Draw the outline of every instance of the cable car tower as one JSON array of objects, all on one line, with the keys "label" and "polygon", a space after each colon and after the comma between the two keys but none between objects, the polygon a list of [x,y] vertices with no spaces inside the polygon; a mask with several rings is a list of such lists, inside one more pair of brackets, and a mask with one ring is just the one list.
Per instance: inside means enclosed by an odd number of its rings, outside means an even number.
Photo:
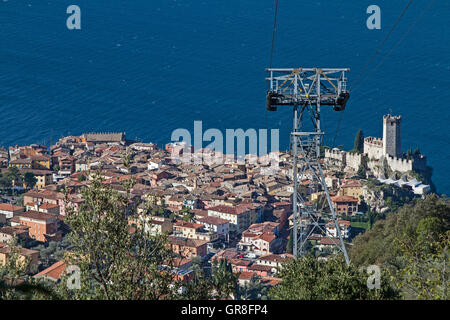
[{"label": "cable car tower", "polygon": [[[293,154],[293,181],[294,185],[293,204],[293,253],[296,258],[305,254],[311,236],[318,234],[328,238],[344,255],[346,263],[349,264],[349,259],[340,230],[337,219],[326,184],[320,161],[320,154],[324,133],[321,128],[320,115],[322,106],[331,106],[336,111],[343,111],[349,98],[349,93],[346,88],[346,80],[345,73],[351,71],[347,68],[270,68],[265,70],[270,75],[266,79],[269,83],[269,88],[266,99],[266,108],[270,111],[276,111],[278,106],[293,106],[293,129],[290,140]],[[322,191],[321,196],[314,202],[309,201],[306,197],[305,187],[316,192]],[[337,237],[331,237],[326,230],[326,224],[333,224],[335,228]],[[311,120],[313,129],[309,131],[304,131],[305,120]]]}]

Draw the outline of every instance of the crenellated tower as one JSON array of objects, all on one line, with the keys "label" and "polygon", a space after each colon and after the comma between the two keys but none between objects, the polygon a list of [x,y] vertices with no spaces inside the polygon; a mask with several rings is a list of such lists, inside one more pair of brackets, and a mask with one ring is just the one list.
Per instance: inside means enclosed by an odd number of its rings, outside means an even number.
[{"label": "crenellated tower", "polygon": [[393,116],[390,114],[383,116],[383,156],[389,155],[395,157],[402,157],[401,146],[401,116]]}]

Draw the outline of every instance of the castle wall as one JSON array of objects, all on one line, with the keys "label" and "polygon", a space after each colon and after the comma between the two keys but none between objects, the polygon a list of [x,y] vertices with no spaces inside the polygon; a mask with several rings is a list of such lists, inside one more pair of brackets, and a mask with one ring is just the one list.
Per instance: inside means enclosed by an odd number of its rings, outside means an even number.
[{"label": "castle wall", "polygon": [[420,171],[426,169],[426,157],[422,156],[411,158],[412,159],[393,157],[388,155],[378,160],[374,159],[368,161],[367,166],[372,172],[376,176],[380,176],[383,172],[383,160],[386,159],[388,165],[391,170],[400,172],[405,173],[412,170]]},{"label": "castle wall", "polygon": [[411,159],[409,160],[405,158],[401,158],[393,157],[387,154],[386,159],[388,164],[391,169],[391,170],[395,171],[404,172],[411,171],[413,168],[413,160]]},{"label": "castle wall", "polygon": [[346,152],[336,148],[334,149],[325,149],[325,161],[327,165],[341,168],[345,167],[346,161]]},{"label": "castle wall", "polygon": [[380,159],[383,155],[383,143],[382,139],[373,137],[368,137],[364,139],[364,153],[367,154],[368,158],[371,159]]},{"label": "castle wall", "polygon": [[347,153],[346,158],[346,168],[350,168],[356,171],[357,171],[360,165],[363,164],[364,164],[364,158],[362,154],[352,153]]},{"label": "castle wall", "polygon": [[377,177],[381,175],[383,172],[383,164],[382,160],[375,160],[377,159],[371,160],[369,159],[368,163],[367,161],[367,166],[370,171]]},{"label": "castle wall", "polygon": [[[383,173],[383,165],[385,158],[388,165],[392,171],[397,171],[403,173],[413,170],[422,171],[426,169],[426,157],[422,155],[414,155],[409,159],[405,158],[401,152],[401,146],[400,142],[401,136],[401,116],[393,116],[389,114],[383,117],[383,138],[371,137],[364,138],[364,154],[360,154],[347,152],[337,149],[325,149],[325,163],[330,166],[337,167],[340,169],[351,169],[356,171],[361,164],[366,165],[376,177]],[[367,158],[367,165],[365,162]]]}]

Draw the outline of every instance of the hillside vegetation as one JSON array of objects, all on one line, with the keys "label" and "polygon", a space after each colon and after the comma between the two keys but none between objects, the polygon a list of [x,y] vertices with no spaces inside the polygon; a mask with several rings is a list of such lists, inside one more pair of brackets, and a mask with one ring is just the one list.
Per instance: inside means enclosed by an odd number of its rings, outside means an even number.
[{"label": "hillside vegetation", "polygon": [[447,287],[449,280],[448,267],[448,248],[450,231],[450,203],[449,199],[432,194],[423,199],[419,199],[402,207],[395,212],[389,213],[385,220],[378,220],[370,231],[356,237],[350,250],[350,260],[358,267],[375,264],[389,271],[391,277],[399,288],[402,289],[404,298],[433,299],[449,299]]}]

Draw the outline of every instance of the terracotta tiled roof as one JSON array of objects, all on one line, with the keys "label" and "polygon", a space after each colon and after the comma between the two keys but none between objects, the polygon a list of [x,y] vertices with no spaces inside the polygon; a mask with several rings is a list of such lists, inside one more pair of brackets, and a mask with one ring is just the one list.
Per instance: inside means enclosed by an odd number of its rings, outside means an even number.
[{"label": "terracotta tiled roof", "polygon": [[42,220],[46,221],[56,217],[56,215],[54,214],[52,214],[41,212],[31,210],[20,214],[19,217],[22,218],[28,218],[38,220]]},{"label": "terracotta tiled roof", "polygon": [[35,156],[30,156],[30,160],[31,159],[35,161],[49,161],[50,159],[50,157],[45,155],[33,155]]},{"label": "terracotta tiled roof", "polygon": [[324,237],[320,240],[320,244],[325,245],[339,245],[340,243],[339,239],[335,238],[330,238]]},{"label": "terracotta tiled roof", "polygon": [[277,262],[281,262],[280,263],[289,261],[289,260],[293,259],[293,255],[291,254],[283,253],[285,254],[270,254],[262,256],[258,258],[260,260]]},{"label": "terracotta tiled roof", "polygon": [[257,271],[262,271],[271,272],[273,268],[272,266],[259,265],[255,265],[255,264],[251,266],[247,269]]},{"label": "terracotta tiled roof", "polygon": [[123,133],[87,133],[89,134],[85,134],[86,140],[89,142],[101,142],[105,141],[118,142],[123,141],[125,134]]},{"label": "terracotta tiled roof", "polygon": [[56,204],[44,203],[40,206],[40,209],[49,209],[58,207],[60,206]]},{"label": "terracotta tiled roof", "polygon": [[39,191],[31,190],[24,194],[24,196],[27,196],[37,198],[44,198],[53,200],[64,199],[64,194],[60,192],[57,192],[49,190],[45,190]]},{"label": "terracotta tiled roof", "polygon": [[176,227],[181,227],[195,229],[199,229],[204,227],[204,225],[196,223],[189,222],[177,220],[174,225]]},{"label": "terracotta tiled roof", "polygon": [[269,232],[273,232],[280,224],[277,222],[268,221],[261,223],[257,223],[253,224],[248,227],[248,231],[253,232],[260,232],[260,233],[268,231]]},{"label": "terracotta tiled roof", "polygon": [[182,258],[174,258],[172,262],[174,267],[178,267],[179,268],[183,266],[192,262],[192,260],[190,259],[184,258],[180,257]]},{"label": "terracotta tiled roof", "polygon": [[266,232],[264,233],[260,236],[260,240],[261,239],[265,241],[270,243],[271,242],[275,240],[276,239],[276,235],[270,232]]},{"label": "terracotta tiled roof", "polygon": [[279,285],[277,284],[281,283],[282,279],[273,277],[262,277],[260,281],[265,284],[272,286]]},{"label": "terracotta tiled roof", "polygon": [[223,213],[233,214],[235,215],[239,215],[245,212],[249,211],[249,209],[248,205],[229,206],[223,205],[219,205],[214,207],[208,208],[208,210],[215,211]]},{"label": "terracotta tiled roof", "polygon": [[186,238],[173,236],[169,236],[169,243],[173,245],[185,246],[186,247],[194,247],[196,248],[201,246],[207,243],[207,241]]},{"label": "terracotta tiled roof", "polygon": [[0,228],[0,233],[11,235],[26,233],[27,233],[27,230],[24,230],[24,229],[7,226],[6,227]]},{"label": "terracotta tiled roof", "polygon": [[352,182],[345,184],[340,187],[342,188],[357,187],[362,187],[361,183],[359,182]]},{"label": "terracotta tiled roof", "polygon": [[245,271],[245,272],[240,273],[239,278],[239,280],[250,280],[257,275],[253,272],[249,272]]},{"label": "terracotta tiled roof", "polygon": [[208,216],[206,217],[197,219],[198,222],[207,224],[216,225],[220,225],[224,224],[229,223],[229,221],[225,219],[220,218],[218,217]]},{"label": "terracotta tiled roof", "polygon": [[218,260],[225,259],[230,260],[235,258],[241,255],[236,249],[237,248],[228,248],[230,249],[221,250],[214,255],[211,259],[212,261],[214,260]]},{"label": "terracotta tiled roof", "polygon": [[252,262],[248,260],[238,259],[231,259],[230,262],[232,265],[239,266],[248,266],[252,264]]},{"label": "terracotta tiled roof", "polygon": [[[28,256],[33,254],[37,254],[40,252],[36,250],[27,249],[22,247],[20,247],[20,254],[23,256]],[[11,250],[9,246],[7,245],[3,246],[0,246],[0,252],[2,253],[6,253],[6,254],[10,253]]]},{"label": "terracotta tiled roof", "polygon": [[249,238],[255,238],[259,236],[259,235],[260,234],[249,231],[245,231],[242,233],[242,237]]},{"label": "terracotta tiled roof", "polygon": [[20,206],[16,206],[11,204],[1,203],[0,204],[0,211],[7,211],[11,212],[16,211],[20,211],[18,210],[24,211],[25,209],[24,207]]},{"label": "terracotta tiled roof", "polygon": [[57,262],[48,268],[42,271],[35,275],[34,276],[35,278],[42,277],[49,277],[55,280],[59,280],[66,267],[64,260],[62,260]]},{"label": "terracotta tiled roof", "polygon": [[335,197],[331,197],[332,202],[357,202],[359,201],[355,198],[350,196],[333,196]]}]

